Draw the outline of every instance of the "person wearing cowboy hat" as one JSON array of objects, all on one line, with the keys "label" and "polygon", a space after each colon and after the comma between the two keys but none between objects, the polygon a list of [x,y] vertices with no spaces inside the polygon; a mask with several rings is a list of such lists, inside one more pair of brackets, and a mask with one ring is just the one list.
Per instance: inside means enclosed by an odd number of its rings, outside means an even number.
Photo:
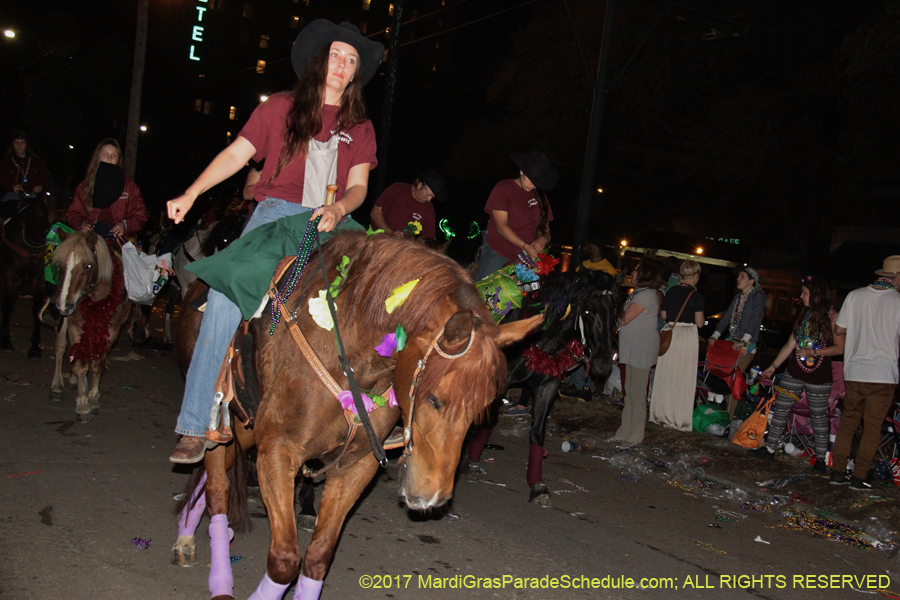
[{"label": "person wearing cowboy hat", "polygon": [[[298,80],[292,91],[275,94],[258,106],[233,143],[220,153],[183,195],[168,202],[168,217],[180,223],[199,195],[238,172],[251,159],[265,162],[253,192],[258,204],[240,239],[231,244],[243,250],[232,252],[225,264],[211,261],[204,272],[228,278],[228,272],[241,273],[241,266],[260,271],[270,267],[256,253],[260,248],[280,246],[266,228],[296,216],[306,222],[321,215],[318,231],[328,232],[350,220],[344,218],[361,205],[366,195],[369,171],[377,165],[374,129],[367,117],[362,89],[374,76],[385,48],[361,35],[355,25],[318,19],[306,26],[296,38],[290,55]],[[205,438],[215,395],[215,382],[231,339],[241,319],[242,309],[233,298],[217,291],[212,279],[204,278],[211,286],[194,354],[186,378],[185,394],[176,430],[182,436],[169,460],[180,464],[201,461],[207,448],[215,444]],[[324,207],[327,185],[337,184],[336,203]],[[262,244],[251,246],[252,239],[263,236]],[[270,278],[274,267],[263,278]]]},{"label": "person wearing cowboy hat", "polygon": [[[872,284],[849,293],[835,322],[834,332],[836,336],[845,335],[843,375],[846,389],[843,412],[833,451],[833,469],[829,483],[833,485],[850,485],[851,489],[863,491],[872,489],[872,485],[866,480],[881,438],[881,427],[893,403],[894,392],[898,381],[898,362],[900,347],[900,254],[884,258],[882,269],[874,271],[879,277]],[[857,451],[852,475],[847,473],[852,441],[861,420],[863,424],[863,433]]]},{"label": "person wearing cowboy hat", "polygon": [[396,231],[412,233],[408,228],[413,223],[419,223],[421,236],[428,239],[436,240],[436,219],[432,199],[444,202],[448,199],[445,180],[442,175],[432,168],[424,172],[416,171],[418,176],[412,184],[396,183],[386,188],[376,201],[370,215],[372,224],[390,234]]},{"label": "person wearing cowboy hat", "polygon": [[45,165],[41,158],[35,155],[28,143],[26,134],[22,131],[16,131],[4,156],[0,163],[0,217],[7,218],[14,215],[22,195],[35,195],[41,192],[46,184],[48,178]]},{"label": "person wearing cowboy hat", "polygon": [[553,214],[544,192],[555,187],[559,176],[544,152],[533,151],[527,154],[515,153],[510,156],[520,169],[518,177],[501,181],[493,189],[484,210],[490,215],[485,243],[483,245],[475,280],[481,280],[515,259],[522,252],[534,259],[550,242],[549,222],[553,220]]}]

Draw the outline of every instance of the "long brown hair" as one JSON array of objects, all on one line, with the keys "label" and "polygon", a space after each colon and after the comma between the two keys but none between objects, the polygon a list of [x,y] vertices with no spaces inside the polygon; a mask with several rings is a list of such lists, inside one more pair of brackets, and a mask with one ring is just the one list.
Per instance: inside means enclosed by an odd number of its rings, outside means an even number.
[{"label": "long brown hair", "polygon": [[110,138],[106,138],[97,145],[94,151],[86,173],[84,184],[84,198],[86,213],[89,215],[93,207],[93,197],[96,175],[97,171],[99,167],[101,150],[103,146],[110,145],[116,148],[118,157],[116,165],[121,169],[123,159],[121,147],[117,140]]},{"label": "long brown hair", "polygon": [[[325,97],[324,87],[327,75],[331,43],[328,43],[313,55],[307,63],[303,73],[292,91],[293,105],[287,115],[283,146],[277,167],[267,183],[271,183],[295,157],[303,158],[310,141],[322,128],[322,116]],[[362,84],[359,75],[362,70],[362,57],[360,57],[353,75],[341,98],[335,133],[344,131],[366,119],[366,108],[362,93]]]},{"label": "long brown hair", "polygon": [[831,346],[833,339],[832,323],[830,318],[832,291],[827,282],[817,276],[809,276],[801,280],[802,286],[809,290],[810,305],[799,313],[793,328],[793,332],[796,337],[808,312],[810,316],[809,323],[809,334],[814,337],[818,332],[822,333],[825,343]]}]

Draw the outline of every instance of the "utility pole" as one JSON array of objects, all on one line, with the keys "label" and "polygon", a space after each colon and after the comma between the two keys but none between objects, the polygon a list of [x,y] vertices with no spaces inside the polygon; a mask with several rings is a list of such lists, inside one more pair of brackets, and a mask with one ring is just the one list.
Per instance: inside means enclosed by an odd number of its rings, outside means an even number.
[{"label": "utility pole", "polygon": [[404,0],[398,0],[394,8],[389,55],[389,59],[382,106],[382,116],[380,136],[380,142],[378,146],[378,153],[379,173],[376,197],[385,189],[387,182],[388,151],[389,147],[392,122],[392,110],[395,93],[399,58],[398,55],[400,43],[400,32]]},{"label": "utility pole", "polygon": [[131,87],[129,109],[124,157],[125,172],[129,177],[134,178],[136,162],[140,116],[142,89],[147,41],[147,33],[149,0],[138,0],[138,12],[132,82]]},{"label": "utility pole", "polygon": [[576,267],[581,264],[583,256],[582,248],[586,240],[596,179],[596,172],[599,153],[600,134],[605,104],[607,74],[608,74],[613,32],[618,0],[607,0],[606,12],[598,73],[593,85],[593,103],[589,129],[587,147],[584,164],[582,182],[575,227],[573,246],[573,265]]}]

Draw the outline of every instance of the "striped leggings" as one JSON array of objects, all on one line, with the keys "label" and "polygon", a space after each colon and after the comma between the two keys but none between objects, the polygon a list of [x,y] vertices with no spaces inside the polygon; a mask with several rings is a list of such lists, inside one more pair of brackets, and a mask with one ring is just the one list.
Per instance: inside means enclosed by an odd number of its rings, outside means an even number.
[{"label": "striped leggings", "polygon": [[[830,432],[830,425],[827,413],[828,400],[831,392],[831,383],[823,384],[810,384],[784,373],[782,378],[780,387],[798,397],[805,391],[814,435],[816,456],[824,461],[828,448]],[[781,444],[788,416],[795,402],[795,398],[779,392],[776,396],[773,406],[772,417],[767,438],[767,448],[771,451],[776,451]]]}]

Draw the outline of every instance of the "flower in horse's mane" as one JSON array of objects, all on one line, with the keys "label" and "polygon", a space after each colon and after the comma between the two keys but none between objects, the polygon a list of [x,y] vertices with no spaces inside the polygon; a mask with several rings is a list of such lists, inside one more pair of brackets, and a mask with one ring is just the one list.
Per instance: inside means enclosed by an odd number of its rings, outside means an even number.
[{"label": "flower in horse's mane", "polygon": [[417,278],[394,289],[390,295],[385,301],[386,310],[390,315],[398,308],[403,305],[419,281],[420,279]]},{"label": "flower in horse's mane", "polygon": [[408,223],[404,229],[404,232],[410,234],[414,236],[421,234],[423,228],[420,222],[416,220],[413,220]]},{"label": "flower in horse's mane", "polygon": [[326,330],[331,331],[334,325],[329,307],[328,302],[325,296],[327,292],[324,289],[319,291],[318,298],[309,298],[308,302],[309,306],[309,312],[316,324]]}]

